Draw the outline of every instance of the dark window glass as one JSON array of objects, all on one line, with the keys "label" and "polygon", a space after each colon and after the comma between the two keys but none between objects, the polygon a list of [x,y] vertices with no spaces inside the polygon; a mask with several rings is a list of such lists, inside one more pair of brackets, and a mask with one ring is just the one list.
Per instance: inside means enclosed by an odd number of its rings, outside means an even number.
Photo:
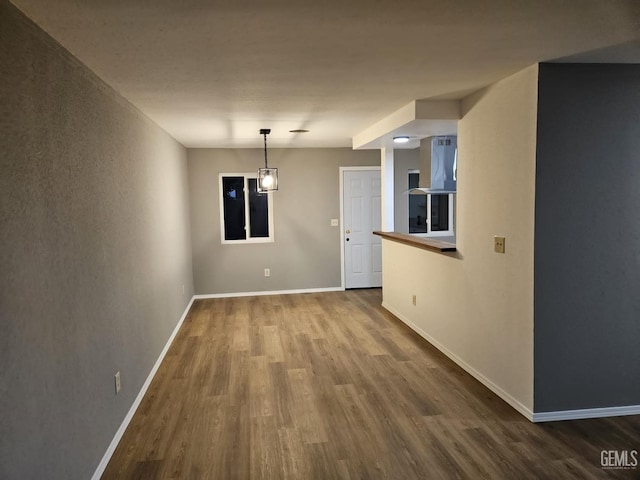
[{"label": "dark window glass", "polygon": [[248,178],[249,192],[249,208],[250,230],[250,235],[252,238],[259,237],[269,237],[268,204],[268,195],[265,193],[257,193],[257,179]]},{"label": "dark window glass", "polygon": [[245,221],[244,177],[223,177],[222,181],[224,194],[223,199],[225,234],[225,240],[246,240]]},{"label": "dark window glass", "polygon": [[446,194],[438,194],[436,195],[431,195],[431,231],[445,231],[449,230],[449,196]]},{"label": "dark window glass", "polygon": [[[409,233],[427,233],[427,195],[408,195],[409,203]],[[409,173],[409,188],[414,188],[418,187],[419,179],[419,173]]]}]

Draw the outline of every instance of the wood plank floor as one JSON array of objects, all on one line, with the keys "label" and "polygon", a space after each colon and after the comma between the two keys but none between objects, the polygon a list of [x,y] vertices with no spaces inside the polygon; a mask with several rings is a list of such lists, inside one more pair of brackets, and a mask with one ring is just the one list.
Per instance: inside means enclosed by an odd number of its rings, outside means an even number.
[{"label": "wood plank floor", "polygon": [[195,302],[104,474],[103,479],[430,479],[470,478],[509,479],[640,478],[640,470],[603,470],[600,466],[600,450],[640,450],[640,416],[535,424],[528,421],[381,307],[381,291],[375,289],[342,292],[203,300]]}]

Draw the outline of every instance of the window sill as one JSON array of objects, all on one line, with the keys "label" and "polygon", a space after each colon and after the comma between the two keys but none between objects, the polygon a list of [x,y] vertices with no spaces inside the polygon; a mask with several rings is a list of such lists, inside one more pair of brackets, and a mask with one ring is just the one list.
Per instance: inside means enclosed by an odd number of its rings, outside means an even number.
[{"label": "window sill", "polygon": [[455,252],[457,251],[455,244],[438,240],[434,238],[427,238],[408,234],[393,232],[388,232],[374,231],[373,233],[385,239],[412,246],[422,249],[440,253]]},{"label": "window sill", "polygon": [[255,237],[250,239],[230,240],[221,240],[221,245],[234,245],[255,244],[274,243],[274,237]]}]

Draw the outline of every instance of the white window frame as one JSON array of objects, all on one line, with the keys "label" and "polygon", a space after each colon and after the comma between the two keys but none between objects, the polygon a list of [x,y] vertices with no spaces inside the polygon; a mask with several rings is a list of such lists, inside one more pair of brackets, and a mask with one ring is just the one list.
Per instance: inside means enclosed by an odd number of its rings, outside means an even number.
[{"label": "white window frame", "polygon": [[[431,200],[432,194],[425,194],[427,197],[426,217],[427,231],[426,233],[413,233],[411,234],[426,237],[438,237],[451,236],[455,235],[454,222],[454,210],[455,206],[454,199],[454,194],[448,194],[448,211],[449,217],[448,221],[449,229],[445,231],[431,231]],[[409,174],[420,174],[420,169],[410,169],[407,173],[407,186],[408,184]],[[409,200],[407,197],[407,222],[409,217]]]},{"label": "white window frame", "polygon": [[[454,217],[453,213],[454,209],[454,203],[453,194],[448,194],[448,221],[449,229],[445,231],[444,230],[438,231],[431,231],[431,204],[432,194],[427,194],[427,233],[426,235],[430,237],[449,236],[454,236],[454,225],[453,223]],[[442,195],[441,193],[436,195]]]},{"label": "white window frame", "polygon": [[[257,172],[244,173],[219,173],[219,192],[218,197],[219,203],[220,235],[222,244],[244,244],[273,243],[275,240],[274,235],[273,192],[265,193],[268,197],[268,219],[269,237],[259,237],[251,238],[250,233],[249,189],[248,182],[249,179],[257,179]],[[223,177],[244,177],[244,183],[243,192],[245,200],[245,223],[246,239],[232,240],[225,239],[225,235],[223,187]]]}]

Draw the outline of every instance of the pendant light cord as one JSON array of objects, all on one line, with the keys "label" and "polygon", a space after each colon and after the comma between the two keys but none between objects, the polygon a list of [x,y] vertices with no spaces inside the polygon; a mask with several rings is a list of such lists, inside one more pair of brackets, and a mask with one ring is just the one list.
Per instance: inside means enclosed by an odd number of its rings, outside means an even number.
[{"label": "pendant light cord", "polygon": [[263,133],[264,137],[264,146],[265,164],[265,168],[268,168],[267,157],[267,133]]}]

